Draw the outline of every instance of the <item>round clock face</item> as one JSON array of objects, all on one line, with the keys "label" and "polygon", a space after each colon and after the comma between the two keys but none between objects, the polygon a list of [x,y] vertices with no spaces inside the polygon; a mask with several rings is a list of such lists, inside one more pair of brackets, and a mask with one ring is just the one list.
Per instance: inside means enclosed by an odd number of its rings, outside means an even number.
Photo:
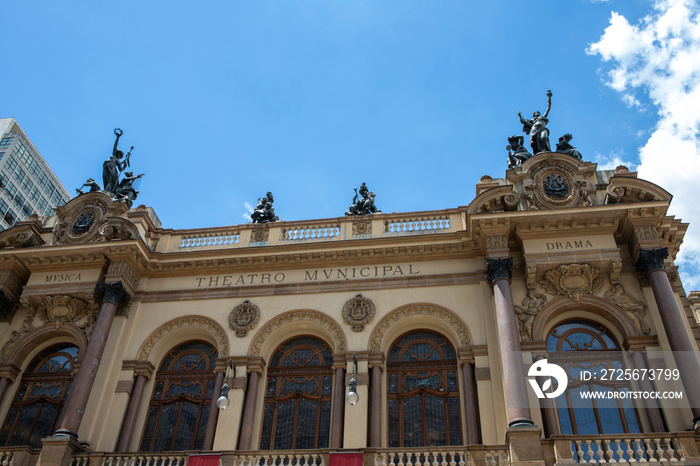
[{"label": "round clock face", "polygon": [[89,231],[94,222],[95,218],[95,213],[92,211],[85,211],[79,215],[73,225],[72,230],[73,235],[81,235]]}]

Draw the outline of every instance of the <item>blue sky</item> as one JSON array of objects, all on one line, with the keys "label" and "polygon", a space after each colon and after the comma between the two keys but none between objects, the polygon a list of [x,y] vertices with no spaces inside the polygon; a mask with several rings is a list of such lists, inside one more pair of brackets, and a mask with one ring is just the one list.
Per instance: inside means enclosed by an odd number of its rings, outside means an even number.
[{"label": "blue sky", "polygon": [[[549,127],[555,139],[568,131],[585,159],[609,168],[623,162],[674,193],[674,212],[694,225],[684,244],[684,282],[689,289],[700,288],[694,261],[700,246],[693,229],[700,229],[700,208],[694,206],[693,189],[676,188],[680,179],[694,180],[700,116],[688,109],[700,107],[700,34],[694,1],[609,0],[476,1],[458,0],[284,0],[173,2],[64,2],[38,1],[3,4],[4,66],[0,117],[15,117],[71,193],[89,177],[101,179],[101,164],[110,154],[116,126],[124,130],[121,147],[135,146],[131,162],[135,172],[145,174],[137,203],[153,206],[166,228],[192,228],[246,223],[247,208],[268,190],[274,192],[276,212],[285,221],[341,216],[350,204],[356,187],[366,181],[382,211],[399,212],[440,209],[470,204],[481,175],[505,176],[507,136],[522,133],[516,112],[545,111],[547,89],[554,93]],[[685,154],[676,161],[667,156],[673,140],[674,153]]]}]

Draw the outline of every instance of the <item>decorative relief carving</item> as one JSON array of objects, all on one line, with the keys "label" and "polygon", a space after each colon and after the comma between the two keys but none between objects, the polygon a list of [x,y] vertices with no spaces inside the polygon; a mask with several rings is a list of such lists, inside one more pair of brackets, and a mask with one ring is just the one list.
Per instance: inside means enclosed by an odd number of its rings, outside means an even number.
[{"label": "decorative relief carving", "polygon": [[579,179],[578,169],[575,163],[575,159],[568,161],[547,158],[542,161],[531,166],[528,171],[531,176],[532,181],[523,188],[523,196],[527,201],[527,209],[535,210],[583,205],[590,205],[589,191],[587,182]]},{"label": "decorative relief carving", "polygon": [[568,265],[561,265],[554,269],[545,272],[544,279],[540,283],[546,291],[555,296],[564,295],[575,301],[579,301],[585,294],[595,295],[601,288],[603,284],[603,279],[598,276],[600,272],[598,269],[587,264],[572,264]]},{"label": "decorative relief carving", "polygon": [[611,184],[607,186],[606,191],[605,204],[615,204],[620,203],[623,198],[625,194],[625,189],[623,186]]},{"label": "decorative relief carving", "polygon": [[634,228],[634,236],[637,241],[651,240],[655,240],[659,239],[659,233],[657,229],[654,225],[635,225]]},{"label": "decorative relief carving", "polygon": [[251,242],[260,242],[267,241],[268,239],[269,233],[269,229],[265,228],[262,228],[258,229],[253,229],[251,232]]},{"label": "decorative relief carving", "polygon": [[230,328],[236,332],[236,336],[242,338],[247,336],[249,331],[255,328],[259,321],[261,313],[258,307],[250,302],[249,300],[245,300],[243,303],[234,307],[229,316],[229,322]]},{"label": "decorative relief carving", "polygon": [[137,289],[139,281],[139,276],[131,265],[128,261],[118,261],[110,263],[107,273],[108,276],[112,276],[116,278],[120,278],[126,281],[130,285],[132,289]]},{"label": "decorative relief carving", "polygon": [[136,239],[139,235],[136,226],[130,221],[121,217],[128,209],[127,203],[113,202],[106,194],[97,192],[82,195],[72,200],[67,204],[54,209],[59,219],[54,229],[54,244],[71,244],[108,241],[124,239]]},{"label": "decorative relief carving", "polygon": [[354,217],[352,225],[352,235],[363,235],[372,233],[372,224],[370,218]]},{"label": "decorative relief carving", "polygon": [[620,283],[620,277],[623,264],[622,259],[611,260],[610,281],[612,285]]},{"label": "decorative relief carving", "polygon": [[547,300],[545,296],[536,292],[534,288],[532,289],[528,289],[526,298],[522,302],[522,306],[514,306],[519,325],[519,331],[522,341],[533,341],[532,328],[535,318]]},{"label": "decorative relief carving", "polygon": [[621,283],[617,283],[612,285],[611,289],[605,293],[604,297],[618,306],[625,311],[632,320],[640,333],[647,336],[651,330],[649,326],[645,323],[643,319],[646,313],[646,306],[642,303],[636,300],[631,296],[626,293]]},{"label": "decorative relief carving", "polygon": [[16,343],[26,334],[34,330],[33,322],[36,310],[31,306],[27,300],[23,299],[21,301],[21,305],[27,309],[25,318],[20,329],[16,331],[12,331],[10,337],[0,350],[0,360],[5,361],[8,355]]},{"label": "decorative relief carving", "polygon": [[369,299],[364,297],[358,293],[355,297],[347,301],[343,307],[342,313],[345,323],[352,326],[353,331],[360,332],[364,330],[364,326],[372,322],[376,309],[374,303]]},{"label": "decorative relief carving", "polygon": [[508,249],[508,238],[504,235],[494,235],[492,236],[486,236],[485,240],[486,246],[486,250],[499,250]]},{"label": "decorative relief carving", "polygon": [[372,352],[380,352],[382,342],[388,330],[400,320],[408,317],[418,315],[440,319],[455,331],[459,339],[459,344],[461,348],[467,347],[471,345],[471,340],[467,328],[461,320],[454,314],[446,310],[433,306],[422,304],[404,307],[389,314],[379,322],[373,332],[370,350]]},{"label": "decorative relief carving", "polygon": [[515,211],[517,210],[521,200],[520,196],[517,192],[513,192],[503,196],[503,202],[505,206],[505,211]]},{"label": "decorative relief carving", "polygon": [[20,248],[40,246],[44,244],[44,242],[37,229],[30,225],[19,225],[11,229],[6,230],[0,233],[0,249],[15,248]]},{"label": "decorative relief carving", "polygon": [[185,327],[192,327],[201,328],[210,333],[216,342],[218,357],[225,357],[229,355],[228,341],[224,332],[217,323],[207,318],[195,316],[187,316],[168,322],[160,327],[150,334],[140,349],[137,356],[137,360],[143,362],[148,361],[150,354],[155,346],[163,337],[176,330]]},{"label": "decorative relief carving", "polygon": [[295,322],[307,321],[316,323],[328,331],[333,341],[334,347],[334,353],[345,353],[345,343],[342,330],[333,320],[321,313],[310,311],[293,311],[281,315],[269,322],[259,331],[251,345],[250,352],[250,356],[260,356],[263,344],[274,331],[285,325]]},{"label": "decorative relief carving", "polygon": [[66,323],[72,322],[76,322],[86,315],[91,310],[86,301],[69,295],[61,295],[57,296],[49,296],[45,297],[37,312],[39,317],[45,322],[58,328]]}]

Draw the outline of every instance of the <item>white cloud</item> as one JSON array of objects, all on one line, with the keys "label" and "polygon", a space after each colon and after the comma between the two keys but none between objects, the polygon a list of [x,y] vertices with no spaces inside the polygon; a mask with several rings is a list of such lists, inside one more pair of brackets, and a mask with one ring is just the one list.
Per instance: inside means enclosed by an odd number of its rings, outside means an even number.
[{"label": "white cloud", "polygon": [[622,159],[623,155],[624,154],[615,152],[606,155],[595,152],[595,159],[597,162],[597,170],[613,170],[617,167],[621,165],[625,166],[631,171],[636,171],[636,165],[634,162]]},{"label": "white cloud", "polygon": [[691,224],[677,261],[681,266],[681,275],[687,290],[700,289],[700,270],[695,259],[700,258],[700,203],[695,201],[697,180],[700,180],[700,21],[697,2],[690,0],[656,0],[653,13],[633,25],[623,15],[613,12],[608,26],[599,41],[590,45],[586,53],[599,56],[609,65],[606,84],[621,94],[621,98],[629,107],[641,107],[639,95],[644,95],[655,107],[660,117],[657,125],[644,146],[640,148],[639,176],[662,186],[674,194],[671,213]]},{"label": "white cloud", "polygon": [[251,219],[251,216],[254,211],[254,208],[250,203],[246,202],[244,204],[245,211],[242,215],[242,217],[248,221],[252,220]]}]

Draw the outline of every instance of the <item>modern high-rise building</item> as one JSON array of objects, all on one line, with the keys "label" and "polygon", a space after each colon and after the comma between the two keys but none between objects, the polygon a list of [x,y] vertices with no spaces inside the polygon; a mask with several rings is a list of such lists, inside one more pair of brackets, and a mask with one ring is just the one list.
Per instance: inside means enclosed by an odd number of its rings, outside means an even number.
[{"label": "modern high-rise building", "polygon": [[14,226],[16,222],[25,220],[31,215],[35,213],[40,216],[53,215],[55,207],[64,205],[71,197],[39,152],[14,118],[1,118],[0,123],[0,231]]}]

